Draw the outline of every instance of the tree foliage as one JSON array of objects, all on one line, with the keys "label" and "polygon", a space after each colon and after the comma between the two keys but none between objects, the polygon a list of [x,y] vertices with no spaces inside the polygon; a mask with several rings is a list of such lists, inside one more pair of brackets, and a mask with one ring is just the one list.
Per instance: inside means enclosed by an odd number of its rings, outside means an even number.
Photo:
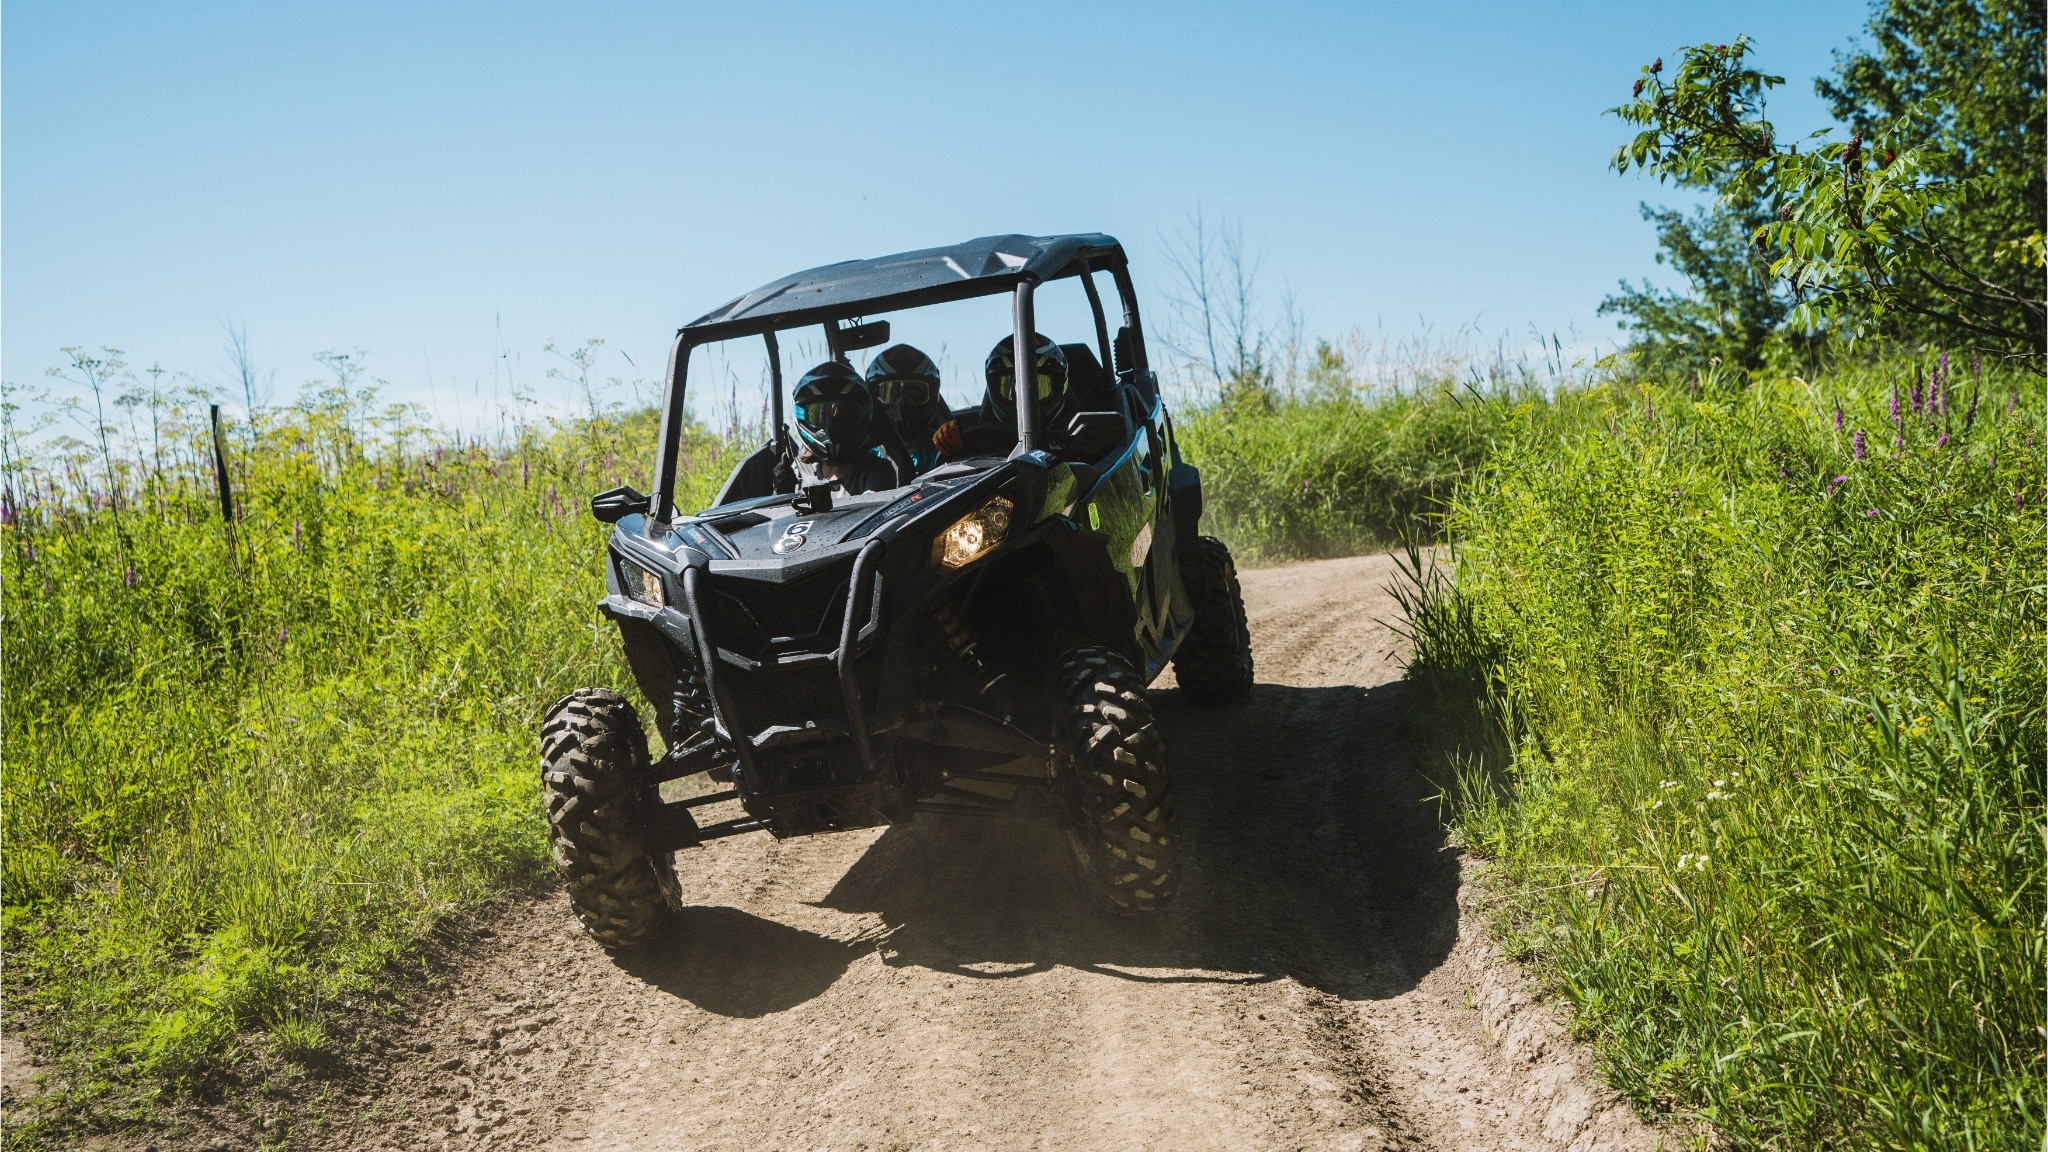
[{"label": "tree foliage", "polygon": [[[1719,202],[1703,221],[1719,228],[1661,227],[1659,236],[1681,270],[1739,267],[1728,225],[1738,218],[1751,225],[1744,248],[1768,258],[1775,289],[1790,298],[1782,327],[1854,338],[1879,336],[1978,348],[2041,367],[2044,348],[2042,128],[2041,11],[2006,0],[1889,0],[1870,22],[1874,51],[1840,58],[1836,76],[1816,85],[1852,133],[1845,142],[1822,130],[1806,142],[1781,143],[1765,113],[1765,94],[1784,80],[1749,66],[1749,39],[1687,47],[1669,78],[1660,59],[1642,69],[1629,102],[1609,111],[1638,130],[1613,156],[1617,171],[1639,168],[1675,185],[1714,192]],[[1749,348],[1742,324],[1758,316],[1754,286],[1739,278],[1691,275],[1721,344]],[[1635,316],[1634,328],[1665,340],[1700,327],[1705,313],[1646,291],[1609,299],[1607,310]]]}]

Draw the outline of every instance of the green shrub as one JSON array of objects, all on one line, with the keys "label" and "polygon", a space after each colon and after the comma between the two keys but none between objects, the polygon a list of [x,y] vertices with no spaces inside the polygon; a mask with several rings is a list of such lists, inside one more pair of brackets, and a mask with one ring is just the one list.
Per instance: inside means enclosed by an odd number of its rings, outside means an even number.
[{"label": "green shrub", "polygon": [[[208,443],[188,427],[163,468],[142,460],[85,489],[86,464],[15,468],[0,560],[4,588],[4,876],[10,988],[66,1062],[79,1099],[120,1111],[217,1068],[237,1035],[265,1034],[285,1053],[319,1044],[323,1004],[363,987],[447,911],[545,869],[533,733],[548,701],[581,683],[629,687],[613,633],[593,608],[603,593],[603,528],[586,513],[589,494],[623,480],[644,484],[654,418],[598,419],[525,435],[505,450],[439,442],[330,396],[266,414],[252,437],[234,432],[242,519],[226,532],[214,504]],[[732,463],[723,441],[693,433],[682,499],[705,502]]]},{"label": "green shrub", "polygon": [[1478,726],[1452,750],[1462,796],[1460,835],[1497,862],[1515,934],[1576,1008],[1616,1083],[1644,1104],[1703,1114],[1740,1145],[1780,1148],[2016,1148],[2042,1145],[2043,863],[2043,464],[2038,380],[1961,374],[1928,399],[1928,365],[1899,361],[1710,396],[1620,380],[1573,392],[1545,410],[1524,406],[1448,522],[1457,549],[1456,588],[1436,587],[1416,620],[1415,700],[1425,727]]},{"label": "green shrub", "polygon": [[1474,475],[1504,420],[1506,390],[1493,390],[1489,398],[1447,380],[1408,391],[1361,391],[1347,386],[1298,396],[1245,392],[1228,402],[1178,413],[1176,434],[1184,457],[1203,471],[1205,526],[1247,559],[1288,559],[1345,555],[1405,538],[1430,538],[1435,518],[1457,487]]}]

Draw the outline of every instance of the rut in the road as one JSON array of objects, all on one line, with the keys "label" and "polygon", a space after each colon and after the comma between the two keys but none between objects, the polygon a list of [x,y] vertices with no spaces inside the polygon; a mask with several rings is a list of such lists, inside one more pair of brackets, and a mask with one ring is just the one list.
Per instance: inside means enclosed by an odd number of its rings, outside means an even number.
[{"label": "rut in the road", "polygon": [[[559,895],[505,903],[439,992],[421,994],[405,1021],[294,1104],[258,1103],[296,1146],[695,1149],[1283,1149],[1647,1147],[1653,1136],[1584,1079],[1584,1061],[1487,957],[1461,908],[1461,865],[1397,739],[1399,687],[1385,557],[1245,573],[1260,680],[1248,699],[1220,711],[1191,708],[1169,687],[1154,694],[1179,790],[1186,849],[1179,905],[1161,917],[1120,921],[1094,912],[1075,883],[1062,839],[1049,827],[965,818],[928,818],[884,830],[778,843],[764,837],[721,841],[681,856],[678,869],[693,905],[659,948],[613,959],[577,931]],[[1466,1001],[1492,995],[1485,1018]]]}]

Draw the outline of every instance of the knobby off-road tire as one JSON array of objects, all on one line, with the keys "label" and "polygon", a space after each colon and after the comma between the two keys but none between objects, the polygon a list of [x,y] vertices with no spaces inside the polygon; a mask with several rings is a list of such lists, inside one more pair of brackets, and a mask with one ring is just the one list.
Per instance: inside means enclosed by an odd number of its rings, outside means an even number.
[{"label": "knobby off-road tire", "polygon": [[650,943],[665,927],[681,900],[671,854],[647,850],[648,818],[660,802],[657,785],[650,784],[647,744],[639,719],[622,695],[606,689],[582,688],[560,699],[549,709],[541,734],[541,768],[554,857],[580,921],[597,941],[608,949],[627,949]]},{"label": "knobby off-road tire", "polygon": [[1085,883],[1108,910],[1121,914],[1150,913],[1167,903],[1175,892],[1180,844],[1163,743],[1154,724],[1142,677],[1123,656],[1111,649],[1089,647],[1072,650],[1059,660],[1054,686],[1064,704],[1065,779],[1068,806],[1066,834]]},{"label": "knobby off-road tire", "polygon": [[1253,684],[1254,669],[1248,624],[1237,574],[1229,550],[1219,539],[1199,536],[1182,555],[1181,576],[1194,608],[1194,620],[1172,659],[1177,679],[1186,699],[1203,704],[1228,702],[1243,696]]}]

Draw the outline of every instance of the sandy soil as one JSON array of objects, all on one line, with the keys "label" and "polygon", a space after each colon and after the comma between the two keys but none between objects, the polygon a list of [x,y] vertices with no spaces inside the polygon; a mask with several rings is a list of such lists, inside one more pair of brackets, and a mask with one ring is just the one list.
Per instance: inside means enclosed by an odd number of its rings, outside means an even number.
[{"label": "sandy soil", "polygon": [[1661,1140],[1593,1080],[1588,1062],[1474,920],[1471,886],[1395,736],[1400,686],[1389,558],[1380,555],[1244,573],[1260,678],[1250,698],[1223,710],[1194,710],[1169,690],[1156,694],[1188,843],[1179,905],[1155,921],[1115,920],[1092,913],[1078,896],[1062,842],[1051,828],[968,817],[926,817],[903,827],[778,843],[762,836],[721,841],[678,858],[691,906],[671,940],[650,955],[614,960],[581,934],[559,894],[508,901],[466,929],[439,988],[421,988],[334,1068],[242,1102],[189,1113],[169,1147],[660,1149],[683,1150],[1232,1149],[1650,1149]]}]

